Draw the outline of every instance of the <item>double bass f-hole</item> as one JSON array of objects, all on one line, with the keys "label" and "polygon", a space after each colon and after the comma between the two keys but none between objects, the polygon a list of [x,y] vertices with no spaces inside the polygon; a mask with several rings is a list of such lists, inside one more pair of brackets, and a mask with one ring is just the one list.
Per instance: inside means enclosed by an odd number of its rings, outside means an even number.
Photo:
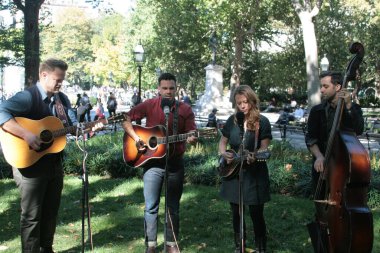
[{"label": "double bass f-hole", "polygon": [[[314,196],[314,201],[316,209],[316,221],[320,236],[319,241],[322,245],[318,253],[349,253],[353,253],[357,252],[364,253],[371,252],[373,243],[373,225],[372,214],[367,205],[367,196],[368,188],[370,183],[371,171],[368,153],[358,139],[355,132],[345,130],[341,129],[341,122],[345,104],[343,98],[339,98],[336,109],[324,156],[325,157],[324,168],[320,175]],[[355,55],[350,61],[343,79],[342,88],[347,88],[348,83],[355,80],[357,76],[357,71],[364,57],[364,48],[362,44],[355,42],[350,47],[350,52]]]}]

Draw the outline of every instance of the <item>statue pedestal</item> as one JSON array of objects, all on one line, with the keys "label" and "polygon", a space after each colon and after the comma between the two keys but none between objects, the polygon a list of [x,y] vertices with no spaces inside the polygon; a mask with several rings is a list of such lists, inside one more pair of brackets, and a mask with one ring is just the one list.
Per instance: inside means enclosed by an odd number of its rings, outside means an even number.
[{"label": "statue pedestal", "polygon": [[194,111],[198,116],[207,116],[211,112],[213,108],[217,108],[219,114],[229,113],[232,108],[231,103],[227,102],[226,104],[226,99],[223,95],[223,72],[224,68],[221,66],[211,64],[205,67],[206,72],[205,89],[204,93],[196,103]]}]

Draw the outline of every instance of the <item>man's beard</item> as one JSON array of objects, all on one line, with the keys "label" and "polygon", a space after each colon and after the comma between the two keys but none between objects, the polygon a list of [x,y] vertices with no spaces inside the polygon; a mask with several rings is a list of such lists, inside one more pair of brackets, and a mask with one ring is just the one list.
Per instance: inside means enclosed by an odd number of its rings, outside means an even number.
[{"label": "man's beard", "polygon": [[333,100],[335,96],[330,96],[330,97],[322,95],[321,98],[322,101],[325,102],[331,103]]}]

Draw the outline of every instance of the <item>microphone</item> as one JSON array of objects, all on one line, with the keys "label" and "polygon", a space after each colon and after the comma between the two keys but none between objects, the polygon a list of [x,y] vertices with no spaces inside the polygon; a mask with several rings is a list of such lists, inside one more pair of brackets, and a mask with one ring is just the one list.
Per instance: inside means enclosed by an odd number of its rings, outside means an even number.
[{"label": "microphone", "polygon": [[161,108],[162,108],[165,115],[167,116],[170,112],[171,101],[167,98],[162,98],[161,103]]},{"label": "microphone", "polygon": [[236,115],[237,123],[240,129],[240,136],[243,137],[244,131],[244,117],[245,117],[243,112],[240,111],[236,113]]}]

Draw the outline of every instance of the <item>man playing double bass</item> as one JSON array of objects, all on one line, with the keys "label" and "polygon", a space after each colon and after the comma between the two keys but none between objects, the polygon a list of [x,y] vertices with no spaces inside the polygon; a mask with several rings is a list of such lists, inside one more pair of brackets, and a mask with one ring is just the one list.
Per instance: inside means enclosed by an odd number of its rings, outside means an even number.
[{"label": "man playing double bass", "polygon": [[[338,167],[336,168],[325,168],[330,156],[325,157],[328,146],[330,132],[333,127],[335,113],[337,109],[338,102],[342,97],[343,108],[341,121],[339,130],[351,131],[355,135],[362,134],[364,127],[364,121],[361,109],[359,105],[351,101],[351,96],[349,91],[342,87],[343,80],[341,72],[324,72],[320,75],[322,103],[312,107],[308,118],[307,131],[305,138],[306,144],[313,156],[312,181],[312,189],[317,206],[317,223],[311,223],[308,225],[313,244],[314,250],[319,253],[335,251],[335,249],[330,248],[331,244],[331,235],[336,238],[334,232],[338,231],[343,225],[334,227],[336,220],[340,219],[329,215],[327,221],[318,207],[322,205],[329,206],[328,210],[332,210],[330,214],[334,214],[334,211],[343,209],[339,200],[335,201],[336,196],[336,192],[329,192],[327,201],[326,196],[322,196],[331,185],[324,185],[320,179],[321,173],[326,169],[339,171]],[[341,214],[347,219],[355,219],[356,216],[350,216],[347,213]],[[345,238],[346,242],[342,242],[344,245],[350,245],[349,238],[343,236],[338,238]],[[339,192],[342,203],[346,197],[344,192]],[[340,161],[340,169],[343,164],[349,163],[349,161]],[[345,178],[339,178],[339,181],[344,182]],[[342,153],[341,149],[334,152]],[[333,171],[325,171],[323,179],[327,172]],[[338,157],[344,157],[340,153]],[[325,227],[326,223],[331,227]],[[328,230],[334,229],[333,233]],[[335,197],[330,197],[330,193]],[[345,157],[344,160],[350,160]],[[332,180],[336,180],[335,176]],[[332,221],[333,224],[328,224]],[[344,222],[338,220],[337,222]]]},{"label": "man playing double bass", "polygon": [[342,73],[329,71],[327,72],[322,72],[320,76],[321,87],[322,103],[313,107],[310,112],[308,119],[307,129],[307,133],[305,137],[306,144],[313,156],[312,183],[313,194],[314,193],[320,172],[324,170],[325,157],[324,156],[329,135],[333,122],[338,99],[343,97],[345,104],[341,124],[341,129],[348,129],[354,131],[357,135],[361,135],[363,133],[364,125],[364,121],[361,108],[358,104],[352,102],[350,92],[345,89],[342,89]]}]

